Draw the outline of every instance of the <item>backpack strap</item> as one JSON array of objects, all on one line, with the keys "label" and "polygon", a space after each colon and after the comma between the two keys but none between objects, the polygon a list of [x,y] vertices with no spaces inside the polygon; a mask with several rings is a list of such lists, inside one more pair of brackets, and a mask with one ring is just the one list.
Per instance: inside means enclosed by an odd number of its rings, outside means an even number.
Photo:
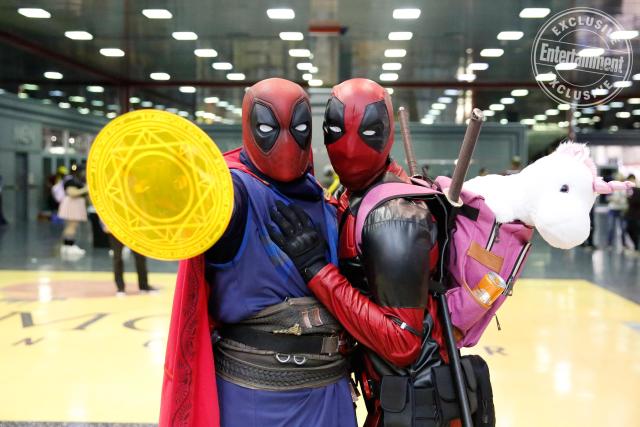
[{"label": "backpack strap", "polygon": [[371,188],[365,195],[360,203],[359,207],[356,214],[355,231],[356,246],[359,253],[362,240],[362,232],[366,218],[370,212],[386,201],[397,198],[402,198],[421,197],[439,194],[437,190],[431,187],[427,182],[417,179],[412,179],[412,183],[400,183],[394,182],[382,183]]}]

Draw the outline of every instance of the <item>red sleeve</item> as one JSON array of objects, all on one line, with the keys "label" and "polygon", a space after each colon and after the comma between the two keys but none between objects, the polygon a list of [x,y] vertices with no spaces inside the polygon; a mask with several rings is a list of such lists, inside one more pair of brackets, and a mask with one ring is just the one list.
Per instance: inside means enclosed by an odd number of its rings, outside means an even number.
[{"label": "red sleeve", "polygon": [[422,323],[424,316],[424,308],[397,308],[380,306],[354,288],[332,263],[322,269],[309,283],[309,288],[355,339],[378,354],[387,361],[397,366],[402,367],[411,364],[418,356],[422,339],[393,321],[394,317],[405,323],[416,331],[422,332]]}]

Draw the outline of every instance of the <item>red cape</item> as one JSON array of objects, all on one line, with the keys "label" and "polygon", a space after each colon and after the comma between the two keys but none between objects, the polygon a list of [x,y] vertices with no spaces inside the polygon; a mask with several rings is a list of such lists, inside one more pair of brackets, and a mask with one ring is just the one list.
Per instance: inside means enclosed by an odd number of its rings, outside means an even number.
[{"label": "red cape", "polygon": [[[205,280],[204,256],[200,255],[193,258],[180,261],[177,277],[165,360],[159,426],[164,427],[219,427],[220,422],[214,361],[210,335],[215,325],[208,315],[208,303],[209,289]],[[225,153],[225,159],[230,169],[238,169],[253,175],[239,159],[240,148]]]}]

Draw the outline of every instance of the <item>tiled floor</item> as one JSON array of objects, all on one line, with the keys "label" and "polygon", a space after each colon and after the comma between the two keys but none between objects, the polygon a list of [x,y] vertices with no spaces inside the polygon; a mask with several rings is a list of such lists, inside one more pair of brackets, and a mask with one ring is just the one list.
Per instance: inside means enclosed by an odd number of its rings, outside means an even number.
[{"label": "tiled floor", "polygon": [[[89,250],[86,257],[74,263],[61,261],[56,246],[60,230],[48,223],[0,229],[0,406],[0,425],[66,425],[54,423],[76,422],[70,425],[153,424],[157,419],[163,360],[176,264],[150,261],[150,282],[161,290],[157,294],[141,295],[135,292],[135,275],[126,275],[130,295],[117,298],[110,271],[110,259],[106,249]],[[537,242],[524,274],[527,278],[518,282],[513,296],[499,312],[502,331],[491,325],[473,352],[480,354],[490,363],[499,427],[638,425],[640,407],[637,394],[640,388],[640,257],[618,250],[587,251],[581,248],[567,252],[551,250],[543,242]],[[81,240],[81,246],[88,247],[86,233]]]}]

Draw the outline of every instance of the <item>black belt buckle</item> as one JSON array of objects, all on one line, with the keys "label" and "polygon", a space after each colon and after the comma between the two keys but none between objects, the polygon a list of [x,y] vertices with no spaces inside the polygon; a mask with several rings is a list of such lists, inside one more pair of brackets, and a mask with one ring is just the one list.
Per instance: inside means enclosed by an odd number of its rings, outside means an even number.
[{"label": "black belt buckle", "polygon": [[322,344],[320,353],[330,355],[332,355],[339,352],[341,342],[338,335],[330,335],[332,336],[327,336],[322,339]]}]

